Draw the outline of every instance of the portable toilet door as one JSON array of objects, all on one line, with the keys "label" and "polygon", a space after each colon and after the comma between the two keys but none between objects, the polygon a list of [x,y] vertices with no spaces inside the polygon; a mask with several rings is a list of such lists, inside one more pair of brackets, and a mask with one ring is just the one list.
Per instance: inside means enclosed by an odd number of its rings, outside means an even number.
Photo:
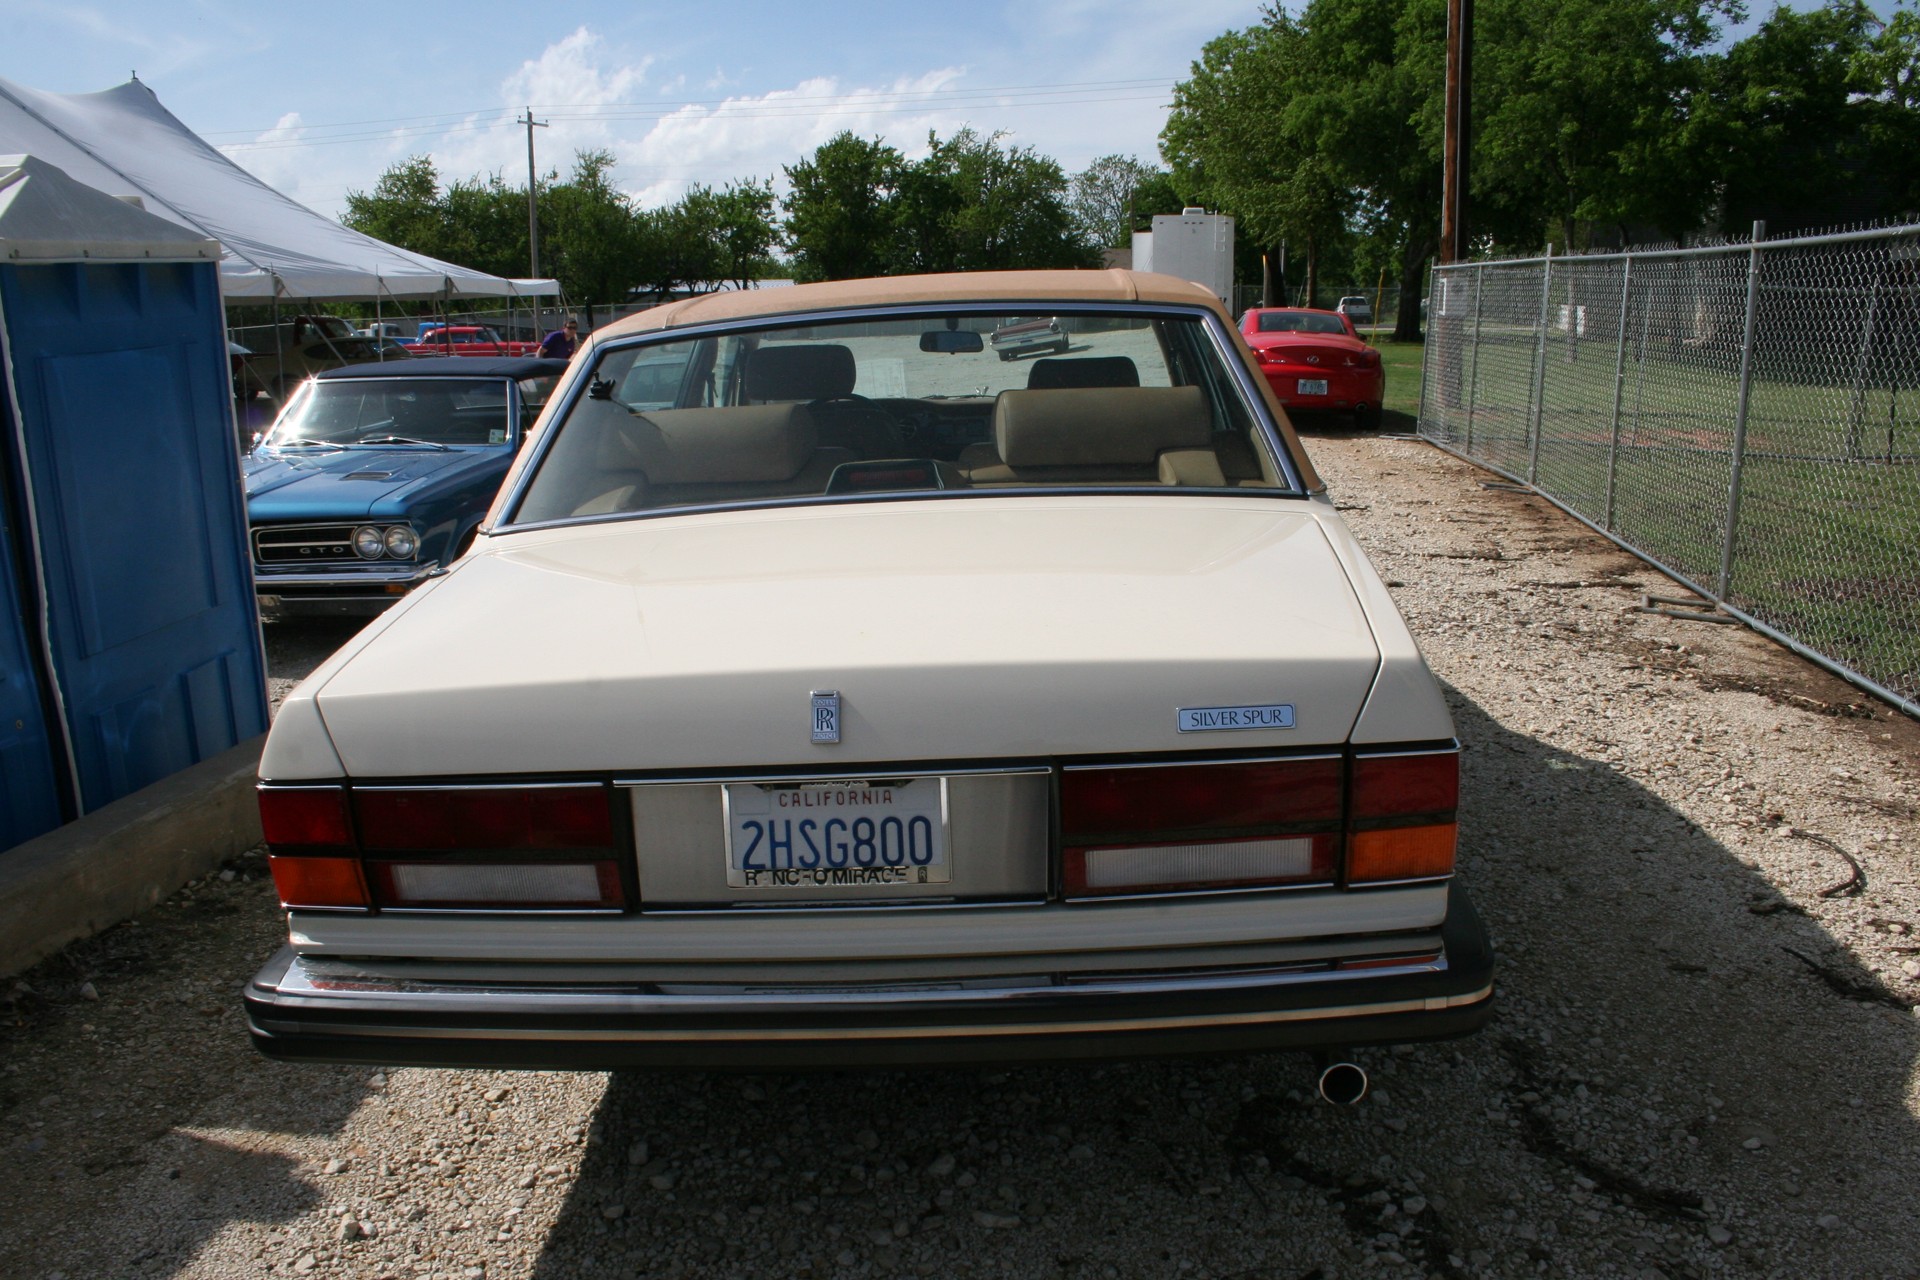
[{"label": "portable toilet door", "polygon": [[32,157],[0,157],[0,336],[13,428],[4,446],[32,537],[27,560],[45,611],[40,636],[79,812],[88,812],[264,731],[267,719],[264,662],[248,558],[215,242],[78,183]]}]

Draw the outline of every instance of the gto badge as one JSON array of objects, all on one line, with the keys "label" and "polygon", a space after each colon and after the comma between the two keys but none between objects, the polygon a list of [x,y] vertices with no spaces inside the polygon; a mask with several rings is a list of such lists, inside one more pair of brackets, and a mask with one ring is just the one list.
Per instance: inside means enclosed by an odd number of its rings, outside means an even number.
[{"label": "gto badge", "polygon": [[812,691],[810,695],[811,701],[811,741],[815,743],[837,743],[841,740],[840,731],[840,719],[841,711],[840,694],[836,691]]}]

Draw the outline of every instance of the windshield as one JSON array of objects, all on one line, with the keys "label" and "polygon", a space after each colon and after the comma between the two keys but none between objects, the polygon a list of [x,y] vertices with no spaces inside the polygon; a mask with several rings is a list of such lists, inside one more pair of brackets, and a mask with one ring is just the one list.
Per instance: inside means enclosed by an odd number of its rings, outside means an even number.
[{"label": "windshield", "polygon": [[[445,447],[506,445],[512,438],[506,379],[381,378],[313,381],[293,400],[262,443],[264,449],[422,444]],[[548,390],[552,379],[541,379]]]},{"label": "windshield", "polygon": [[1344,335],[1347,331],[1341,319],[1336,315],[1306,311],[1266,311],[1257,314],[1258,333],[1287,332]]},{"label": "windshield", "polygon": [[[552,427],[551,442],[510,519],[531,522],[698,505],[936,490],[1098,487],[1275,489],[1285,485],[1249,404],[1200,318],[1164,315],[955,314],[885,317],[633,344],[599,351],[582,395]],[[1023,324],[1051,337],[1034,348],[1008,344],[1005,333]]]}]

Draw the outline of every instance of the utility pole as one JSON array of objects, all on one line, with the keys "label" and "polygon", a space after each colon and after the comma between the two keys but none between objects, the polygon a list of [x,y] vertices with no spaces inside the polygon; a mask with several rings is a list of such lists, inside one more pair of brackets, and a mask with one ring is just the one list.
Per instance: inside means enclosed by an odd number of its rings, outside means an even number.
[{"label": "utility pole", "polygon": [[528,105],[525,118],[515,122],[526,125],[529,181],[528,202],[530,258],[530,277],[539,278],[539,248],[537,210],[537,176],[533,130],[537,127],[548,127],[548,123],[534,120],[530,105]]},{"label": "utility pole", "polygon": [[1461,261],[1467,256],[1468,240],[1466,233],[1467,179],[1469,168],[1470,99],[1472,48],[1473,0],[1447,0],[1447,15],[1443,143],[1443,186],[1439,261],[1444,264]]}]

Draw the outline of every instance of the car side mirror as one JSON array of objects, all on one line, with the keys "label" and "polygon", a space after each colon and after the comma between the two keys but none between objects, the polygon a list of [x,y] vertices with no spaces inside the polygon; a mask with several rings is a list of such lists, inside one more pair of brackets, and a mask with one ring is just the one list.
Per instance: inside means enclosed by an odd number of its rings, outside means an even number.
[{"label": "car side mirror", "polygon": [[977,353],[984,350],[984,341],[979,333],[966,330],[936,330],[924,332],[920,335],[919,348],[922,352],[948,354]]}]

